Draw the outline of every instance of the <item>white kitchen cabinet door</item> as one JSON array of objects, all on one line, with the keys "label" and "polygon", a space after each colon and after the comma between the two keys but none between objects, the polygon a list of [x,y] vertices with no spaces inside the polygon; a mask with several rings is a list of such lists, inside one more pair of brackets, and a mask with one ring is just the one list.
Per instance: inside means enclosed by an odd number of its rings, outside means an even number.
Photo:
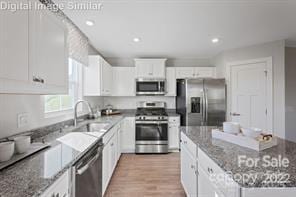
[{"label": "white kitchen cabinet door", "polygon": [[[29,76],[29,66],[28,49],[29,45],[28,32],[29,19],[28,18],[29,14],[29,10],[19,10],[16,12],[12,12],[8,10],[1,10],[0,13],[0,78],[0,93],[17,93],[15,92],[25,93],[24,88],[30,85]],[[9,0],[10,3],[15,4],[23,3],[25,4],[29,1],[25,0]]]},{"label": "white kitchen cabinet door", "polygon": [[69,193],[70,187],[70,176],[69,171],[67,171],[51,185],[41,196],[42,197],[57,197],[55,196],[62,197],[66,197],[70,196],[70,191]]},{"label": "white kitchen cabinet door", "polygon": [[103,96],[111,96],[112,90],[112,80],[113,82],[112,68],[110,64],[104,60],[103,59],[102,70],[101,78],[102,90]]},{"label": "white kitchen cabinet door", "polygon": [[110,179],[111,178],[117,163],[117,131],[113,137],[112,137],[110,141],[111,151],[110,164],[111,162],[111,171],[109,177],[109,181]]},{"label": "white kitchen cabinet door", "polygon": [[124,119],[123,126],[121,134],[121,149],[122,153],[134,153],[135,151],[135,117],[127,117]]},{"label": "white kitchen cabinet door", "polygon": [[112,69],[113,75],[112,92],[112,96],[135,96],[135,67],[113,67]]},{"label": "white kitchen cabinet door", "polygon": [[[29,44],[30,70],[29,77],[40,90],[44,90],[43,94],[68,94],[68,61],[67,38],[67,29],[65,25],[62,20],[58,18],[55,14],[48,10],[42,10],[30,10],[29,37],[30,42]],[[36,1],[34,2],[41,4],[40,2]]]},{"label": "white kitchen cabinet door", "polygon": [[208,175],[203,169],[199,167],[198,170],[198,196],[201,197],[225,197],[220,192],[216,191],[216,189],[213,184],[210,180]]},{"label": "white kitchen cabinet door", "polygon": [[197,67],[195,71],[196,77],[201,78],[215,78],[216,76],[216,68],[214,67]]},{"label": "white kitchen cabinet door", "polygon": [[109,179],[112,167],[111,158],[112,151],[110,143],[106,143],[103,150],[102,167],[102,194],[104,194],[107,188],[109,181]]},{"label": "white kitchen cabinet door", "polygon": [[165,67],[166,69],[165,65],[166,59],[157,59],[153,60],[153,78],[165,78],[166,76],[166,71]]},{"label": "white kitchen cabinet door", "polygon": [[195,76],[195,67],[177,67],[176,70],[176,78],[179,79],[194,78]]},{"label": "white kitchen cabinet door", "polygon": [[84,68],[84,96],[110,96],[112,92],[112,69],[111,65],[106,62],[101,56],[95,55],[97,56],[89,56],[89,66]]},{"label": "white kitchen cabinet door", "polygon": [[216,76],[216,71],[215,67],[177,67],[176,70],[176,78],[178,79],[195,78],[215,78]]},{"label": "white kitchen cabinet door", "polygon": [[181,146],[181,182],[185,191],[186,195],[189,197],[196,197],[197,195],[197,171],[196,158],[192,156],[190,152],[183,146]]},{"label": "white kitchen cabinet door", "polygon": [[169,150],[174,151],[179,151],[180,147],[180,133],[179,129],[180,125],[180,117],[169,117],[168,133],[169,141]]},{"label": "white kitchen cabinet door", "polygon": [[122,132],[121,128],[121,124],[118,124],[117,129],[117,161],[120,159],[121,155],[121,130]]},{"label": "white kitchen cabinet door", "polygon": [[166,77],[165,72],[165,65],[166,59],[135,59],[136,73],[136,78],[160,78],[164,79]]},{"label": "white kitchen cabinet door", "polygon": [[176,69],[172,67],[168,67],[167,69],[166,67],[166,89],[167,91],[166,96],[176,96]]},{"label": "white kitchen cabinet door", "polygon": [[84,96],[100,96],[102,95],[101,80],[101,75],[102,69],[101,71],[102,65],[101,67],[102,62],[102,58],[99,56],[89,56],[89,65],[86,67],[84,67]]},{"label": "white kitchen cabinet door", "polygon": [[136,77],[139,78],[152,78],[153,76],[153,64],[149,61],[136,61]]}]

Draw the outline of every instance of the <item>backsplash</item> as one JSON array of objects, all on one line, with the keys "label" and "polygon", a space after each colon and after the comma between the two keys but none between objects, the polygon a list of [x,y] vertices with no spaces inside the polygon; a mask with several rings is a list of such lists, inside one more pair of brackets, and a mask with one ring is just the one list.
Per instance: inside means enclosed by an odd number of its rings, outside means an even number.
[{"label": "backsplash", "polygon": [[144,101],[162,101],[166,102],[168,110],[169,109],[175,109],[175,97],[156,96],[137,96],[135,97],[104,97],[104,104],[106,105],[110,104],[113,105],[114,108],[121,109],[136,109],[137,105],[137,102]]}]

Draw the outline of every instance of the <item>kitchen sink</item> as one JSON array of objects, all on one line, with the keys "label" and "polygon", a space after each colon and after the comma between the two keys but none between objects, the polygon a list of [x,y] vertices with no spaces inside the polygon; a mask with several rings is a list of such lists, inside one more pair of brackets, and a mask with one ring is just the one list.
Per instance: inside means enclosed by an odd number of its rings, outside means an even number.
[{"label": "kitchen sink", "polygon": [[108,127],[110,124],[111,123],[101,122],[97,122],[93,123],[89,123],[87,126],[87,131],[90,132],[106,132]]}]

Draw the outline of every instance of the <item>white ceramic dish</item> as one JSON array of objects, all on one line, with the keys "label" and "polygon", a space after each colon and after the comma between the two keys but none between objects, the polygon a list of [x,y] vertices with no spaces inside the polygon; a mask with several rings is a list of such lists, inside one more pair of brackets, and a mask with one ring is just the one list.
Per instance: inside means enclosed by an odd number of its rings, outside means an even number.
[{"label": "white ceramic dish", "polygon": [[262,129],[256,128],[241,128],[243,135],[249,137],[253,138],[257,138],[262,133]]},{"label": "white ceramic dish", "polygon": [[7,141],[9,142],[4,142],[0,143],[0,162],[2,162],[10,160],[14,153],[15,145],[16,144],[12,141]]},{"label": "white ceramic dish", "polygon": [[29,136],[20,136],[13,138],[13,139],[15,143],[15,148],[17,153],[20,154],[27,152],[29,150],[31,142],[31,137]]},{"label": "white ceramic dish", "polygon": [[235,122],[224,122],[223,125],[223,130],[225,133],[236,134],[240,133],[240,124]]}]

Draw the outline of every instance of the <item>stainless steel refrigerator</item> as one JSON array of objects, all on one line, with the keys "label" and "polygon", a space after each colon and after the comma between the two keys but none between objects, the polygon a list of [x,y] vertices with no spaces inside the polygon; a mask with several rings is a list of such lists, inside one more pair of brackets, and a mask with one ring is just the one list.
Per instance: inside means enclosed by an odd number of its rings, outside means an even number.
[{"label": "stainless steel refrigerator", "polygon": [[181,126],[221,126],[226,118],[226,90],[225,79],[178,79],[177,82],[177,88],[176,107],[177,113],[181,115]]}]

